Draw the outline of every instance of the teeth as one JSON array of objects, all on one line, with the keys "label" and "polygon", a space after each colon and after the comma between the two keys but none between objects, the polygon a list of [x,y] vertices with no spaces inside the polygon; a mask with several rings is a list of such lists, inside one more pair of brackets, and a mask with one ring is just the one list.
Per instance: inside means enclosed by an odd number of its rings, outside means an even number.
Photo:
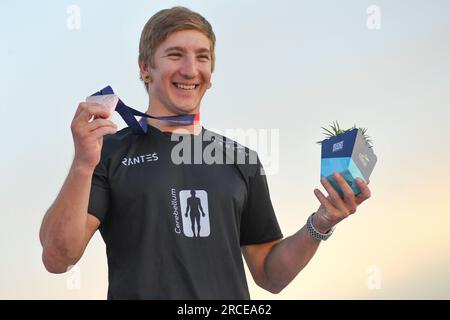
[{"label": "teeth", "polygon": [[195,89],[196,85],[195,84],[189,85],[185,84],[175,83],[175,85],[179,88],[186,90],[191,90]]}]

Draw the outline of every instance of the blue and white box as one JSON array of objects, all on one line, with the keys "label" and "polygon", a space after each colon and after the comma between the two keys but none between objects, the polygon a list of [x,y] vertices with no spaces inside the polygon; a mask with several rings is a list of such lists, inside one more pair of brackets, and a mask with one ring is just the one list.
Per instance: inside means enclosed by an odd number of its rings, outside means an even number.
[{"label": "blue and white box", "polygon": [[377,161],[377,157],[374,153],[373,149],[366,141],[360,129],[355,128],[346,132],[327,139],[322,142],[321,159],[321,178],[326,177],[337,191],[343,197],[342,191],[332,176],[333,172],[338,172],[342,175],[357,196],[361,191],[355,181],[358,177],[367,183]]}]

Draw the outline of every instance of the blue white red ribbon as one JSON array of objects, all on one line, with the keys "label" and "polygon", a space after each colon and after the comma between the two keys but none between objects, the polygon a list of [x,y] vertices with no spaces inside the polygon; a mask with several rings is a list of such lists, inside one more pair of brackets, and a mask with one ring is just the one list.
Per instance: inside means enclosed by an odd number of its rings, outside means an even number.
[{"label": "blue white red ribbon", "polygon": [[138,121],[134,116],[140,116],[146,118],[151,118],[159,120],[167,121],[173,125],[190,125],[195,124],[199,122],[199,114],[187,114],[172,116],[153,116],[143,113],[132,108],[124,104],[122,100],[116,96],[110,85],[91,95],[91,97],[98,96],[106,96],[110,95],[118,98],[110,100],[115,102],[117,99],[117,105],[113,106],[114,110],[118,112],[134,134],[140,134],[138,135],[146,134],[148,126],[146,121]]}]

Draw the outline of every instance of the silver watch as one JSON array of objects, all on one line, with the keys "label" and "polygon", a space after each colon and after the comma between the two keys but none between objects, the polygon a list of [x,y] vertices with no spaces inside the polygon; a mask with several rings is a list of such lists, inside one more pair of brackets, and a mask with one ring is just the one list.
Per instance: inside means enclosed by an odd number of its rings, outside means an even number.
[{"label": "silver watch", "polygon": [[321,241],[323,240],[324,241],[328,239],[332,234],[334,232],[335,226],[326,233],[321,233],[315,229],[313,225],[312,226],[312,221],[313,215],[316,213],[313,213],[308,217],[306,225],[307,229],[307,230],[312,237],[316,240]]}]

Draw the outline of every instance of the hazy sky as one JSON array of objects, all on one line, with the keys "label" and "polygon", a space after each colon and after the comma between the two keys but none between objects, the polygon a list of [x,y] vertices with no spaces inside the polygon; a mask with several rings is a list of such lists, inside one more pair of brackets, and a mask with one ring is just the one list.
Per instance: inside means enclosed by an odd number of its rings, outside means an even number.
[{"label": "hazy sky", "polygon": [[[261,154],[265,167],[272,171],[268,178],[272,201],[285,237],[297,231],[319,204],[312,191],[319,186],[320,148],[315,142],[321,138],[321,127],[337,119],[344,126],[358,125],[368,128],[379,160],[369,183],[373,196],[359,208],[356,215],[339,224],[332,238],[323,244],[310,264],[283,292],[275,296],[258,288],[249,277],[251,296],[258,299],[357,298],[450,298],[450,186],[450,125],[450,2],[446,0],[334,1],[217,1],[101,1],[4,1],[0,3],[1,66],[0,81],[0,132],[2,151],[0,159],[1,180],[0,184],[2,228],[0,235],[0,298],[106,299],[107,267],[103,240],[96,234],[75,271],[55,276],[46,272],[40,260],[41,251],[38,235],[41,218],[56,196],[67,174],[73,155],[70,123],[77,106],[85,97],[109,84],[130,105],[142,111],[147,107],[147,95],[139,79],[137,60],[139,37],[144,24],[158,10],[176,5],[184,5],[204,15],[212,24],[217,37],[216,64],[212,87],[203,100],[201,114],[205,127],[223,130],[240,128],[279,133],[279,140],[270,142],[275,154]],[[372,4],[380,9],[380,29],[373,29],[373,14],[366,11]],[[73,13],[70,8],[80,9],[79,29],[74,28]],[[115,115],[113,119],[122,127],[124,123]]]}]

